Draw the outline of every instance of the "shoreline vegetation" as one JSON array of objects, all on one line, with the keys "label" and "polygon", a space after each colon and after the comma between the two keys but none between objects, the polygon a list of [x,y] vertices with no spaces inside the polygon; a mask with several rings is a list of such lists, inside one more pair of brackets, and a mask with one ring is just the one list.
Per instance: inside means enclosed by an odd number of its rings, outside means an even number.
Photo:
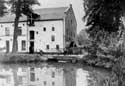
[{"label": "shoreline vegetation", "polygon": [[15,54],[10,53],[8,54],[0,54],[0,62],[5,63],[28,63],[35,62],[33,63],[38,62],[63,62],[78,63],[85,64],[95,67],[101,67],[107,69],[113,68],[112,67],[112,62],[105,62],[103,59],[103,61],[100,59],[96,60],[98,59],[94,60],[96,59],[88,59],[86,54],[85,56],[83,55],[74,55],[76,56],[68,55],[57,55],[59,54],[55,55],[50,55],[44,54],[46,55],[36,54],[17,54],[19,53]]}]

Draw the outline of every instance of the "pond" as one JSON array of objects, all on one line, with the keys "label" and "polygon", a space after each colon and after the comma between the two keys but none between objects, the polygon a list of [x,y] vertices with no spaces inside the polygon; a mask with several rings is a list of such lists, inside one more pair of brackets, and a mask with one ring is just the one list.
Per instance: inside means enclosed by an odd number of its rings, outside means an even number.
[{"label": "pond", "polygon": [[103,70],[102,71],[98,71],[98,69],[96,69],[89,67],[83,67],[85,66],[80,64],[62,63],[33,63],[29,64],[0,64],[0,86],[102,86],[99,84],[103,83],[101,82],[104,78],[104,76],[108,76],[108,74],[102,72]]}]

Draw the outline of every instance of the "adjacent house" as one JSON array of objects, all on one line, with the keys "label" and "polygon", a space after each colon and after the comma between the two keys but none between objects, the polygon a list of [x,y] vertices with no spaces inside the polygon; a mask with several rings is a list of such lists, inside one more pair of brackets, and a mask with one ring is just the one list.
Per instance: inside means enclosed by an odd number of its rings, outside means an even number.
[{"label": "adjacent house", "polygon": [[[35,12],[36,13],[40,15],[40,18],[37,20],[33,20],[29,22],[27,17],[23,15],[21,16],[18,27],[18,40],[17,38],[18,44],[18,52],[24,52],[22,53],[34,51],[32,52],[38,52],[42,50],[44,52],[63,52],[67,45],[68,44],[75,39],[76,35],[76,31],[77,25],[75,16],[73,10],[72,5],[71,5],[68,7],[48,8],[36,9]],[[7,15],[7,16],[0,18],[0,52],[6,52],[8,53],[12,51],[13,38],[14,26],[14,20],[15,16],[13,15]],[[28,24],[33,23],[32,27]]]}]

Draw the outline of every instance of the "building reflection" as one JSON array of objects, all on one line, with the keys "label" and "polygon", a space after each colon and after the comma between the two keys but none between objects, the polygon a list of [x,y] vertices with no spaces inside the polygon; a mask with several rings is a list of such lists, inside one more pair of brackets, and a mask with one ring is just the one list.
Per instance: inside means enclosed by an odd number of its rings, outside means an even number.
[{"label": "building reflection", "polygon": [[8,67],[7,69],[5,65],[4,67],[0,67],[0,86],[76,86],[77,81],[76,78],[78,78],[77,75],[77,70],[79,69],[71,68],[58,68],[53,66],[49,66],[35,67],[29,66],[31,67],[14,67],[16,68]]}]

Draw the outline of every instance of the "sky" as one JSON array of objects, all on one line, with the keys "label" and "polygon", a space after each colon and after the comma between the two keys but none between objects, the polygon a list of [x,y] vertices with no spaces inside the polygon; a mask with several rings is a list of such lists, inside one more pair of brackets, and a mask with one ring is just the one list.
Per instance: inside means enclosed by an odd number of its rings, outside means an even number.
[{"label": "sky", "polygon": [[82,18],[84,15],[83,4],[83,0],[37,0],[40,2],[40,6],[35,6],[36,10],[38,8],[45,8],[56,7],[60,7],[69,6],[69,4],[73,4],[72,5],[75,15],[77,22],[77,33],[79,33],[83,28],[84,30],[84,21],[83,23]]}]

